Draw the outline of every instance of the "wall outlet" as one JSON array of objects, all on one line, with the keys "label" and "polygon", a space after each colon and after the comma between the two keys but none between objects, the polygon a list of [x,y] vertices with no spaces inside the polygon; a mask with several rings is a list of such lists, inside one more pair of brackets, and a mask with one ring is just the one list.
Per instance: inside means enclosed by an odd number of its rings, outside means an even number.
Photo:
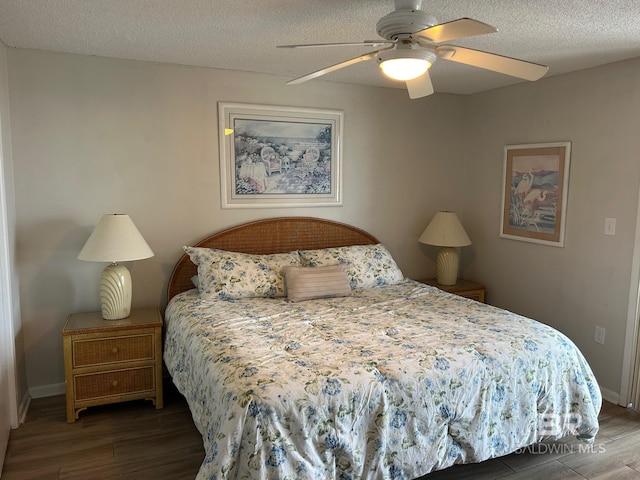
[{"label": "wall outlet", "polygon": [[594,341],[600,344],[604,344],[605,342],[605,334],[606,332],[604,328],[596,325],[595,330]]}]

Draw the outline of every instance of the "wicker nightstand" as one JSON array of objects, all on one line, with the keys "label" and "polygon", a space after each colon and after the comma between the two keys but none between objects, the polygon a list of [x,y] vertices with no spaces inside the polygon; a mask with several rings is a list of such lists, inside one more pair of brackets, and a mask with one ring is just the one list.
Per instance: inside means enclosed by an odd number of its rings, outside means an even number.
[{"label": "wicker nightstand", "polygon": [[162,318],[157,308],[133,309],[129,317],[121,320],[103,320],[100,312],[70,314],[62,331],[64,348],[66,394],[66,412],[67,422],[72,423],[78,418],[80,412],[88,407],[138,399],[152,400],[158,410],[163,407],[162,384]]},{"label": "wicker nightstand", "polygon": [[484,303],[485,301],[485,288],[484,286],[467,280],[459,279],[455,285],[442,285],[437,283],[435,279],[423,279],[417,280],[421,283],[434,286],[440,289],[448,292]]}]

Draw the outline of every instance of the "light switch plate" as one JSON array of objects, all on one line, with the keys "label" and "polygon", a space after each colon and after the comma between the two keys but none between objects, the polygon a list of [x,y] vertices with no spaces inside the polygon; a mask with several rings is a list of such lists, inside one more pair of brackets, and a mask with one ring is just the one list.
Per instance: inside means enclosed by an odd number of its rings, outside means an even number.
[{"label": "light switch plate", "polygon": [[616,225],[616,218],[607,218],[605,219],[605,223],[604,234],[607,235],[615,235]]}]

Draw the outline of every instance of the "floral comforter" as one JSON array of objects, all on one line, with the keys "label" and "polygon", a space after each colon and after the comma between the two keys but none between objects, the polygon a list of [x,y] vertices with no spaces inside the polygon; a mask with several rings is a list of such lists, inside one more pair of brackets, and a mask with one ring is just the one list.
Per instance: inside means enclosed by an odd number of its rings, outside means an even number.
[{"label": "floral comforter", "polygon": [[596,435],[601,398],[598,385],[585,359],[571,341],[561,333],[533,320],[408,280],[395,286],[357,290],[349,297],[289,303],[285,299],[201,300],[195,290],[176,295],[167,307],[164,359],[176,386],[186,396],[196,425],[203,437],[206,454],[197,479],[410,479],[459,463],[476,462],[503,455],[543,439],[575,435],[588,441]]}]

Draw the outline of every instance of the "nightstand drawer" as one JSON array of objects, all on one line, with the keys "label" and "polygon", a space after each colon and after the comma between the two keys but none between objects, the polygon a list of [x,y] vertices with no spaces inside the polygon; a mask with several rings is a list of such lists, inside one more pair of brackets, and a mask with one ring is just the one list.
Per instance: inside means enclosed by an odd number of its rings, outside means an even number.
[{"label": "nightstand drawer", "polygon": [[484,303],[485,294],[484,290],[472,290],[462,293],[459,294],[459,295],[479,302]]},{"label": "nightstand drawer", "polygon": [[442,285],[437,283],[436,279],[422,279],[416,281],[429,285],[434,286],[444,291],[480,302],[485,304],[485,286],[463,279],[459,279],[455,285]]},{"label": "nightstand drawer", "polygon": [[151,391],[155,389],[155,370],[153,366],[135,368],[82,375],[78,375],[74,378],[75,382],[75,400],[80,401],[109,396],[114,396],[132,393]]},{"label": "nightstand drawer", "polygon": [[101,339],[77,340],[73,341],[73,368],[138,360],[148,360],[154,358],[154,334],[141,334],[143,335],[120,336]]},{"label": "nightstand drawer", "polygon": [[162,318],[158,308],[131,309],[130,317],[118,320],[104,320],[100,311],[70,314],[62,330],[64,353],[65,375],[66,413],[67,422],[71,423],[77,420],[81,411],[94,406],[134,400],[150,400],[158,409],[163,407],[162,374]]}]

